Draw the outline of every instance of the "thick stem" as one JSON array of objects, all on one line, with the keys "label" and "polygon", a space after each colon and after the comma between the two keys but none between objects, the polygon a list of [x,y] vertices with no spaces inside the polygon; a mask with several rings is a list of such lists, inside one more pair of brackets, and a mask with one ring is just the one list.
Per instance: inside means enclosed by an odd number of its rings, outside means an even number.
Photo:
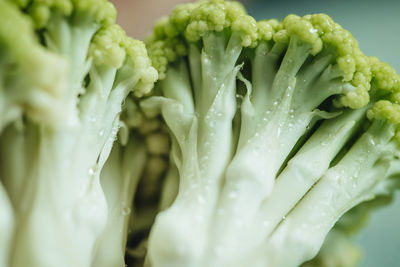
[{"label": "thick stem", "polygon": [[270,107],[275,101],[279,101],[285,93],[287,89],[293,81],[293,80],[304,63],[309,55],[310,49],[310,45],[300,40],[296,35],[290,38],[289,45],[281,63],[274,79],[271,89],[271,97],[268,101]]},{"label": "thick stem", "polygon": [[[95,33],[99,27],[99,25],[93,22],[92,17],[85,14],[79,14],[73,19],[68,19],[58,14],[53,14],[51,18],[51,23],[49,23],[44,37],[48,49],[64,56],[68,59],[68,67],[69,72],[68,79],[68,90],[63,92],[65,101],[71,103],[68,105],[74,107],[78,105],[78,95],[83,93],[83,81],[89,70],[91,63],[88,59],[88,51],[90,43]],[[79,114],[73,114],[77,117]]]},{"label": "thick stem", "polygon": [[[222,34],[210,34],[203,37],[204,46],[201,55],[202,87],[200,92],[195,93],[196,113],[188,116],[184,110],[184,104],[178,99],[163,100],[164,103],[173,101],[180,108],[174,109],[170,106],[163,104],[161,109],[166,122],[173,132],[180,147],[180,154],[174,153],[182,158],[175,159],[180,175],[179,191],[176,199],[170,208],[159,214],[150,235],[149,258],[153,266],[183,266],[188,267],[199,266],[208,236],[207,232],[223,178],[223,174],[232,154],[232,121],[236,111],[236,76],[241,66],[236,66],[237,59],[241,51],[240,38],[234,34],[227,42]],[[198,55],[194,51],[189,58],[190,66],[198,66],[198,60],[190,57]],[[194,80],[198,78],[198,69],[192,73]],[[184,121],[184,126],[177,125],[177,121]],[[187,87],[184,92],[191,92]],[[176,89],[172,85],[170,89]],[[178,94],[168,94],[173,96]]]},{"label": "thick stem", "polygon": [[[297,37],[293,37],[291,40],[280,65],[278,63],[280,56],[286,46],[282,44],[275,44],[269,51],[267,44],[262,43],[257,47],[254,59],[252,71],[253,86],[251,88],[246,84],[248,91],[241,108],[241,133],[239,138],[238,149],[240,149],[257,133],[262,130],[271,119],[273,115],[278,109],[282,109],[280,105],[291,105],[293,90],[299,90],[294,86],[297,86],[296,75],[306,60],[309,55],[310,46],[301,41]],[[281,103],[284,99],[285,103]]]},{"label": "thick stem", "polygon": [[46,46],[51,50],[57,52],[68,57],[70,64],[70,75],[72,83],[80,82],[86,73],[82,72],[86,63],[87,57],[87,53],[91,39],[97,30],[99,25],[93,22],[91,17],[83,14],[75,20],[80,21],[76,23],[56,14],[51,17],[52,22],[48,24],[46,35],[45,34]]},{"label": "thick stem", "polygon": [[327,121],[321,125],[318,129],[288,163],[287,167],[283,171],[278,177],[271,194],[264,202],[260,210],[260,215],[256,223],[259,224],[260,232],[255,238],[268,236],[271,232],[284,217],[307,192],[311,187],[324,173],[329,167],[332,161],[348,140],[358,128],[365,113],[366,108],[358,110],[349,110],[336,118]]},{"label": "thick stem", "polygon": [[269,102],[271,98],[271,94],[272,86],[275,76],[279,68],[278,61],[280,59],[281,55],[284,50],[286,45],[280,43],[276,43],[272,48],[268,48],[269,44],[261,42],[257,47],[255,51],[254,59],[252,65],[252,82],[254,90],[251,96],[251,101],[253,104],[254,108],[257,112],[257,114],[262,114],[265,112],[265,108]]},{"label": "thick stem", "polygon": [[129,142],[124,148],[118,144],[114,145],[112,152],[101,173],[101,184],[106,196],[108,211],[107,225],[98,242],[94,259],[91,266],[96,267],[108,266],[122,267],[126,266],[124,260],[126,243],[128,232],[128,224],[132,207],[133,199],[139,179],[143,171],[146,159],[146,152],[142,140],[132,136]]},{"label": "thick stem", "polygon": [[[135,82],[129,79],[115,85],[104,80],[96,80],[94,76],[87,94],[82,96],[82,101],[89,104],[82,113],[80,124],[55,128],[49,128],[45,126],[36,127],[30,126],[26,128],[26,140],[36,136],[37,149],[31,158],[37,158],[40,163],[32,166],[26,166],[25,172],[29,173],[23,185],[24,191],[24,203],[18,203],[17,209],[20,223],[17,227],[16,253],[13,257],[14,266],[23,266],[29,263],[38,266],[90,266],[94,245],[106,222],[106,205],[104,195],[99,182],[99,174],[118,132],[119,118],[122,103]],[[56,247],[58,252],[46,257],[46,252]],[[37,247],[33,240],[42,239],[42,245]],[[111,92],[105,97],[98,93],[103,90]],[[111,70],[111,77],[114,77],[115,70]],[[26,257],[20,257],[21,252]],[[18,173],[19,177],[25,173]]]},{"label": "thick stem", "polygon": [[[226,77],[234,70],[238,58],[242,50],[242,46],[240,44],[240,35],[234,32],[228,41],[222,33],[208,33],[203,38],[203,48],[200,55],[201,61],[202,81],[201,83],[202,87],[200,91],[199,98],[195,100],[196,106],[196,110],[200,117],[205,117],[209,111],[220,89],[221,84],[225,83]],[[189,56],[189,61],[193,60]]]},{"label": "thick stem", "polygon": [[175,199],[178,193],[179,175],[178,170],[174,163],[170,161],[170,165],[166,174],[166,176],[162,186],[162,190],[160,199],[159,210],[164,210],[171,206]]},{"label": "thick stem", "polygon": [[[283,80],[279,82],[278,73],[274,84],[283,84],[288,83],[282,99],[275,106],[270,115],[266,117],[253,129],[254,133],[246,140],[239,140],[239,147],[227,170],[226,181],[220,200],[220,207],[224,208],[224,213],[222,221],[231,221],[239,217],[245,218],[244,225],[248,224],[257,212],[261,203],[269,194],[272,190],[277,173],[284,163],[290,152],[301,137],[306,132],[307,128],[314,116],[318,116],[318,112],[314,111],[315,105],[300,106],[296,98],[300,93],[308,94],[310,84],[304,81],[297,85],[295,77],[290,84],[287,80],[289,76],[283,76],[287,72],[296,75],[299,66],[290,68],[287,63],[282,63],[285,67],[280,75]],[[300,76],[313,82],[319,76],[330,61],[330,57],[322,57],[305,68]],[[323,79],[325,87],[318,88],[325,97],[335,93],[330,86],[340,91],[341,87],[328,80]],[[300,49],[296,50],[296,41],[285,55],[290,55],[294,53],[308,54]],[[247,126],[246,121],[252,118],[249,114],[242,112],[243,125]],[[227,232],[228,228],[221,222],[221,227]],[[241,232],[234,228],[231,232]],[[242,127],[245,133],[250,131]],[[249,104],[245,97],[244,104]],[[248,92],[252,91],[248,84]],[[290,70],[283,71],[286,67]],[[248,201],[252,201],[250,206]],[[310,68],[314,73],[307,69]]]},{"label": "thick stem", "polygon": [[[149,253],[151,262],[155,266],[197,266],[204,248],[207,236],[206,232],[215,204],[224,170],[231,154],[231,134],[232,121],[235,111],[235,93],[236,89],[235,84],[238,67],[227,76],[205,118],[198,118],[205,120],[202,134],[205,138],[200,142],[198,136],[197,117],[195,117],[189,130],[181,144],[182,160],[182,165],[179,171],[180,175],[180,183],[178,195],[172,206],[158,216],[150,237],[150,248]],[[177,119],[173,118],[165,118],[167,122]],[[163,111],[164,116],[168,115],[167,111]],[[192,239],[196,239],[195,244]],[[168,242],[167,246],[164,242]]]},{"label": "thick stem", "polygon": [[[375,121],[367,132],[363,135],[359,139],[337,165],[328,170],[319,181],[306,195],[289,214],[272,235],[267,243],[271,254],[276,253],[274,260],[274,266],[297,266],[301,263],[315,256],[322,244],[327,234],[339,218],[348,210],[361,202],[371,198],[373,190],[386,175],[390,165],[386,160],[379,161],[385,153],[386,147],[394,132],[393,126]],[[284,254],[276,252],[285,247]]]},{"label": "thick stem", "polygon": [[[40,134],[38,160],[40,164],[36,169],[32,169],[24,186],[29,188],[24,197],[30,204],[19,208],[19,220],[13,257],[13,266],[24,266],[28,263],[33,266],[73,266],[89,266],[93,251],[93,246],[105,223],[106,215],[104,211],[106,204],[99,182],[98,171],[94,170],[90,173],[90,162],[80,160],[74,156],[73,151],[74,135],[70,139],[64,135],[73,134],[63,129],[59,132],[52,130],[41,129]],[[41,239],[41,246],[36,246],[36,241]],[[48,254],[48,250],[54,250],[58,253]],[[87,153],[84,146],[82,154]],[[24,257],[19,256],[24,253]]]}]

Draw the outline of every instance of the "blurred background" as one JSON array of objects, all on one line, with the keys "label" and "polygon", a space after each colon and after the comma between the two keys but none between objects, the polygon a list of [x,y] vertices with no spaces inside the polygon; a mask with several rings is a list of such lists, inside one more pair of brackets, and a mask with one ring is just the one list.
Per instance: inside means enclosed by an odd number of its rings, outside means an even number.
[{"label": "blurred background", "polygon": [[[373,55],[394,66],[399,73],[400,71],[400,0],[337,0],[333,1],[303,0],[281,0],[277,1],[269,0],[247,0],[241,2],[245,5],[250,15],[258,19],[264,19],[275,18],[280,20],[288,14],[293,13],[299,15],[314,13],[326,13],[345,28],[350,31],[359,42],[362,50],[366,55]],[[356,240],[363,250],[363,257],[359,267],[395,267],[400,266],[400,195],[398,192],[392,205],[380,209],[375,212],[366,228],[356,236]],[[192,2],[188,0],[113,0],[118,10],[118,21],[131,37],[143,39],[150,30],[155,20],[160,17],[169,13],[177,3]]]}]

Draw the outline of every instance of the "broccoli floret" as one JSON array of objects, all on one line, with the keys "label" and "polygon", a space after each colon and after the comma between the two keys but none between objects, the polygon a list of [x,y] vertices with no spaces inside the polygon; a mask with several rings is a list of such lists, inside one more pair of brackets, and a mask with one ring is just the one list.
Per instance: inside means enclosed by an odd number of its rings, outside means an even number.
[{"label": "broccoli floret", "polygon": [[65,84],[67,68],[67,63],[65,59],[58,55],[42,47],[39,42],[39,38],[35,34],[32,19],[28,16],[20,12],[17,7],[10,2],[5,0],[0,0],[0,37],[0,133],[8,124],[20,119],[26,115],[32,120],[39,123],[54,124],[58,124],[58,118],[67,110],[73,108],[64,101],[63,97],[67,89]]},{"label": "broccoli floret", "polygon": [[[1,16],[1,20],[11,18],[9,23],[1,26],[1,34],[7,34],[6,30],[16,35],[8,37],[9,47],[6,54],[17,68],[12,74],[12,81],[22,81],[20,92],[26,97],[42,94],[50,94],[47,105],[37,106],[35,100],[18,103],[24,108],[19,120],[9,124],[0,135],[0,176],[18,219],[10,257],[11,266],[91,266],[101,236],[110,216],[107,207],[112,205],[100,184],[100,173],[109,155],[121,125],[120,116],[127,95],[141,97],[150,92],[158,75],[152,66],[144,44],[126,36],[124,31],[115,24],[115,9],[111,3],[102,0],[72,1],[33,1],[0,2],[14,13],[4,12],[8,17]],[[33,63],[25,62],[23,56],[30,54]],[[143,154],[139,147],[129,155]],[[50,58],[60,60],[60,64],[49,62]],[[5,87],[7,93],[11,93],[12,87]],[[21,25],[25,27],[23,33],[19,33]],[[17,44],[13,47],[12,37]],[[123,249],[119,256],[123,258]],[[14,104],[6,98],[7,103]],[[13,18],[13,14],[20,17]]]},{"label": "broccoli floret", "polygon": [[360,51],[357,42],[350,33],[324,14],[307,15],[303,17],[289,15],[281,23],[275,20],[256,21],[248,15],[239,3],[211,0],[178,6],[169,17],[159,20],[147,42],[148,51],[161,79],[156,86],[158,94],[140,103],[147,115],[152,116],[161,113],[171,133],[172,145],[171,157],[179,172],[179,189],[176,199],[170,207],[158,215],[150,234],[148,259],[152,266],[254,266],[297,266],[315,256],[328,232],[345,211],[375,195],[378,184],[387,180],[385,173],[397,156],[396,130],[399,114],[399,106],[395,100],[399,87],[399,77],[391,67],[374,58],[369,58]]},{"label": "broccoli floret", "polygon": [[[303,181],[299,187],[295,187],[300,183],[293,184],[293,179],[278,177],[276,189],[291,186],[297,189],[292,191],[296,195],[301,192],[293,202],[288,206],[289,201],[285,200],[284,209],[291,212],[284,214],[285,218],[270,236],[269,244],[264,246],[276,252],[283,247],[293,253],[291,259],[283,259],[285,255],[275,255],[276,259],[274,264],[286,266],[294,266],[300,262],[315,256],[322,244],[326,235],[338,219],[348,210],[362,202],[372,199],[382,194],[382,188],[390,184],[389,188],[394,189],[396,185],[392,183],[391,177],[398,163],[398,153],[397,126],[399,122],[399,105],[386,99],[392,99],[391,95],[399,91],[398,75],[386,64],[380,62],[375,58],[370,58],[372,76],[371,101],[366,115],[370,121],[360,130],[355,133],[356,139],[347,144],[347,148],[334,165],[332,165],[332,160],[326,157],[324,151],[318,152],[314,151],[312,157],[325,158],[325,163],[320,163],[316,166],[326,166],[323,173],[313,174],[313,169],[319,169],[310,166],[306,175],[300,176]],[[267,212],[274,210],[272,203],[267,203],[268,208],[262,211]],[[269,197],[277,202],[282,198],[277,191],[276,197]],[[294,246],[307,239],[303,244],[305,246],[300,248]],[[306,157],[303,162],[316,161]],[[289,160],[287,170],[293,168]],[[321,143],[322,146],[331,147],[330,144]],[[391,69],[390,75],[384,71]],[[304,182],[304,178],[312,182]],[[320,140],[326,140],[328,136]]]}]

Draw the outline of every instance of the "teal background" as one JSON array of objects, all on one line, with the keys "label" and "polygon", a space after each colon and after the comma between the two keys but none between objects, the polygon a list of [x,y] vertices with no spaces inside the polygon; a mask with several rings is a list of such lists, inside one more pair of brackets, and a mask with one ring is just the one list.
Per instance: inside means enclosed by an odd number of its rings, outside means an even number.
[{"label": "teal background", "polygon": [[[288,14],[292,14],[302,15],[314,13],[325,13],[329,15],[344,28],[350,31],[358,41],[363,52],[367,55],[373,55],[390,64],[400,73],[400,1],[388,0],[375,1],[361,0],[318,1],[312,0],[300,1],[290,0],[275,1],[249,0],[244,2],[249,13],[257,19],[264,19],[275,18],[280,20]],[[363,259],[358,267],[395,267],[400,266],[400,194],[398,193],[393,204],[389,206],[376,211],[373,215],[369,224],[356,238],[356,242],[363,248]]]}]

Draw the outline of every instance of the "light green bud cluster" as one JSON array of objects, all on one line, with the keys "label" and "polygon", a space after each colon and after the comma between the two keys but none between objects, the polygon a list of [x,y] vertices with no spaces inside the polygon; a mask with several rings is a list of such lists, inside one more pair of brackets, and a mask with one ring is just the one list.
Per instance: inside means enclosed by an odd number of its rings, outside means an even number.
[{"label": "light green bud cluster", "polygon": [[63,16],[72,16],[79,13],[83,13],[87,16],[92,18],[94,22],[106,25],[115,23],[116,14],[116,10],[112,3],[106,0],[29,0],[17,1],[16,4],[22,8],[27,9],[35,24],[35,28],[42,28],[46,26],[51,16],[55,14]]}]

